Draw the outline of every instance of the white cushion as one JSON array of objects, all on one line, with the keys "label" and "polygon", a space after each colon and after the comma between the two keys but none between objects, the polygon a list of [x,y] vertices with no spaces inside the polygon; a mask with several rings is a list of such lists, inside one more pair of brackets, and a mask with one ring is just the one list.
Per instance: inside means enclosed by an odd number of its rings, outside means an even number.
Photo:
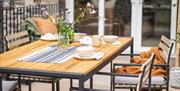
[{"label": "white cushion", "polygon": [[[119,76],[115,76],[115,83],[118,84],[138,84],[139,81],[138,77],[131,77]],[[166,83],[165,79],[161,76],[154,76],[150,79],[152,79],[151,84],[156,85],[165,85]]]},{"label": "white cushion", "polygon": [[151,84],[156,85],[165,85],[166,83],[166,81],[164,77],[160,76],[153,76],[152,79]]},{"label": "white cushion", "polygon": [[16,81],[10,81],[2,80],[2,87],[3,91],[13,91],[16,87],[18,84],[18,82]]},{"label": "white cushion", "polygon": [[137,77],[131,77],[119,76],[115,76],[115,83],[122,84],[138,84],[139,81]]}]

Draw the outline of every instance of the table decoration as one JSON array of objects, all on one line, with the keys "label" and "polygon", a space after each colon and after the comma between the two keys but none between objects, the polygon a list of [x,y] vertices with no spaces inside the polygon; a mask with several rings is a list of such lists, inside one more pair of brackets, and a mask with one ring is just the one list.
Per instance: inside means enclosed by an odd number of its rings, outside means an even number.
[{"label": "table decoration", "polygon": [[59,63],[63,63],[74,57],[75,51],[76,53],[76,48],[78,48],[78,46],[70,47],[67,49],[63,51],[56,46],[58,45],[53,45],[46,47],[41,50],[34,52],[19,58],[17,58],[18,61],[29,62],[45,63],[54,63],[52,64],[56,63],[54,64]]},{"label": "table decoration", "polygon": [[[80,23],[84,20],[85,14],[93,14],[97,12],[92,12],[91,9],[92,11],[92,7],[87,6],[86,8],[80,8],[76,11],[75,18],[73,22],[69,22],[66,18],[66,21],[63,16],[61,17],[60,18],[57,22],[57,28],[59,35],[60,39],[59,37],[59,40],[57,40],[61,42],[58,42],[60,47],[62,46],[65,47],[63,46],[68,46],[70,42],[73,42],[74,40],[74,25],[77,24],[82,24]],[[69,18],[70,13],[67,9],[66,12],[66,14]],[[68,39],[64,41],[64,40],[60,38],[67,38]],[[63,37],[60,37],[61,35]]]},{"label": "table decoration", "polygon": [[95,9],[94,8],[96,7],[94,7],[89,3],[88,2],[85,8],[81,8],[77,9],[77,11],[75,13],[75,17],[74,21],[70,22],[69,22],[67,18],[68,18],[72,17],[70,15],[71,12],[68,11],[68,9],[65,9],[66,20],[64,17],[65,16],[61,16],[57,19],[56,19],[50,15],[49,14],[47,11],[48,10],[47,7],[45,7],[41,8],[42,11],[44,15],[46,15],[49,20],[50,21],[54,23],[55,25],[56,23],[58,35],[58,47],[62,49],[63,50],[68,48],[69,47],[69,43],[74,41],[75,40],[74,35],[75,37],[74,32],[74,25],[77,24],[81,24],[82,21],[86,19],[83,18],[87,15],[85,14],[89,14],[91,15],[96,13]]}]

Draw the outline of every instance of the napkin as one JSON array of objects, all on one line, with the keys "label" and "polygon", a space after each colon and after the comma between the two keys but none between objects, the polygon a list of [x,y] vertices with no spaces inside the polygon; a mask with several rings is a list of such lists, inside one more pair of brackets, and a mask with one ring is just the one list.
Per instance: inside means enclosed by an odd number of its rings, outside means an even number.
[{"label": "napkin", "polygon": [[49,40],[57,40],[58,38],[58,36],[56,36],[51,33],[46,33],[48,34],[42,35],[40,39]]},{"label": "napkin", "polygon": [[79,40],[81,44],[88,45],[92,45],[92,38],[88,37],[90,36],[87,36],[83,37],[83,38]]},{"label": "napkin", "polygon": [[92,55],[93,56],[86,57],[82,57],[77,54],[74,55],[74,57],[79,59],[86,60],[90,59],[93,60],[98,60],[102,58],[103,56],[104,58],[104,53],[102,52],[98,52]]},{"label": "napkin", "polygon": [[102,52],[98,52],[94,54],[93,57],[94,58],[97,60],[101,59],[104,55],[104,53]]}]

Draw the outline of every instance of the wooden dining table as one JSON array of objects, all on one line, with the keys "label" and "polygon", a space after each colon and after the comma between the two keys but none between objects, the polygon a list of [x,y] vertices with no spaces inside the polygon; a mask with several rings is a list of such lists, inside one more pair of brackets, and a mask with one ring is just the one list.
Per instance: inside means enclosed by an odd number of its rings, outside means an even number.
[{"label": "wooden dining table", "polygon": [[[133,38],[129,37],[124,37],[126,38],[120,37],[119,39],[120,43],[119,45],[105,44],[103,44],[99,47],[95,47],[97,52],[102,52],[105,54],[101,59],[97,60],[90,59],[88,60],[84,60],[73,58],[72,58],[67,61],[63,63],[58,64],[46,63],[32,62],[18,61],[17,58],[19,58],[31,53],[41,50],[46,47],[53,44],[57,44],[57,42],[55,41],[47,41],[39,40],[17,48],[11,50],[4,53],[0,54],[0,73],[11,74],[29,75],[38,76],[52,77],[61,78],[75,79],[79,80],[79,91],[84,91],[84,82],[90,78],[95,74],[97,73],[104,67],[109,63],[113,61],[112,60],[118,56],[125,50],[129,47],[131,46],[131,52],[133,52]],[[91,88],[92,86],[92,79],[91,81]]]}]

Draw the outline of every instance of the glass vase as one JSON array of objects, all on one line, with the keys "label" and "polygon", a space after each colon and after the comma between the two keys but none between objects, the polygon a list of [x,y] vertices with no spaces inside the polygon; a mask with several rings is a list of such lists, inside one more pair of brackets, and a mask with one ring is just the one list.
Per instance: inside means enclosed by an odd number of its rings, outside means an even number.
[{"label": "glass vase", "polygon": [[67,33],[59,33],[58,43],[58,47],[62,50],[64,50],[68,49],[70,43],[69,34]]}]

